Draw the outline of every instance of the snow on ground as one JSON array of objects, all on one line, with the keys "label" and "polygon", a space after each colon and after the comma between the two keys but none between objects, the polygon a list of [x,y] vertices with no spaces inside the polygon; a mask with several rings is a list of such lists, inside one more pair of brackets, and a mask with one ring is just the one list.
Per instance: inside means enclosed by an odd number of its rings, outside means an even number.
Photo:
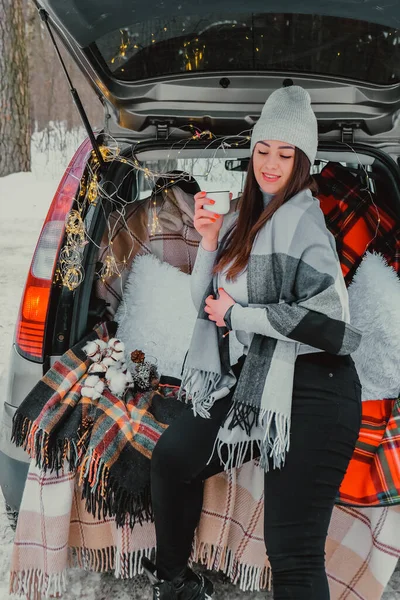
[{"label": "snow on ground", "polygon": [[[58,148],[55,134],[50,139],[50,147],[48,151],[43,151],[43,135],[35,134],[33,138],[33,161],[31,173],[20,173],[0,179],[0,204],[1,208],[0,231],[0,281],[1,293],[0,314],[0,372],[7,367],[8,354],[10,348],[21,295],[32,256],[44,218],[63,172],[84,134],[80,131],[69,135],[63,134],[63,139],[66,143],[62,152]],[[117,580],[110,574],[101,575],[73,569],[70,573],[68,592],[62,596],[65,600],[150,600],[151,596],[149,586],[139,581],[135,585],[130,581]],[[8,594],[9,580],[9,568],[13,537],[2,502],[0,500],[0,600],[4,600],[18,598]],[[219,581],[216,584],[216,598],[234,600],[267,600],[272,598],[271,594],[249,592],[245,593],[227,583]],[[383,600],[400,600],[400,572],[396,571]]]}]

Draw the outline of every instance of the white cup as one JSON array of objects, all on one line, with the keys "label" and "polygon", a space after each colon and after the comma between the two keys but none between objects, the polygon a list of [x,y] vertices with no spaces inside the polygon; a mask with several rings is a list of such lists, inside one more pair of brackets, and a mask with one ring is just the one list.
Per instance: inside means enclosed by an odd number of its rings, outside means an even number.
[{"label": "white cup", "polygon": [[215,204],[204,204],[203,208],[209,211],[214,213],[223,215],[228,213],[230,209],[230,191],[212,191],[210,192],[206,192],[207,198],[214,200]]}]

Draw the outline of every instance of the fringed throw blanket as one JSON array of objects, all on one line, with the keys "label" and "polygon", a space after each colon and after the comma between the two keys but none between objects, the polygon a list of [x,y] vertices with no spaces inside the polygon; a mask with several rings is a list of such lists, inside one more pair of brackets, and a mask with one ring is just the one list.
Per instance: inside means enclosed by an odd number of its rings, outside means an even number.
[{"label": "fringed throw blanket", "polygon": [[[39,470],[32,461],[23,497],[14,544],[11,568],[11,592],[24,596],[25,600],[37,600],[65,592],[69,588],[68,567],[76,566],[83,569],[101,572],[112,571],[116,578],[130,579],[142,572],[140,562],[142,556],[154,557],[155,541],[154,525],[150,522],[137,523],[132,531],[128,524],[117,528],[114,518],[98,519],[87,512],[73,473],[67,472],[60,477]],[[221,570],[243,590],[259,590],[270,586],[271,581],[269,564],[266,559],[263,535],[263,472],[252,463],[248,463],[240,469],[215,476],[206,482],[203,509],[191,558],[210,569]],[[379,600],[400,558],[400,507],[358,509],[347,507],[334,507],[326,544],[326,566],[332,600]],[[112,587],[118,592],[118,582]]]},{"label": "fringed throw blanket", "polygon": [[14,442],[26,450],[40,469],[53,472],[53,477],[68,470],[76,473],[88,511],[100,518],[114,516],[118,525],[124,524],[128,514],[131,528],[136,521],[151,517],[149,460],[156,441],[172,419],[185,408],[175,401],[177,388],[165,384],[162,388],[162,395],[157,391],[135,394],[129,389],[122,400],[105,389],[97,401],[80,394],[87,377],[87,370],[91,363],[83,349],[90,340],[102,339],[107,342],[116,332],[116,322],[110,322],[97,328],[58,360],[22,403],[14,417],[12,437]]},{"label": "fringed throw blanket", "polygon": [[[225,467],[239,466],[244,433],[259,444],[261,456],[260,466],[268,471],[270,459],[275,469],[282,466],[289,448],[291,407],[294,371],[299,342],[334,354],[347,355],[356,350],[361,338],[360,331],[348,324],[349,317],[348,298],[333,236],[327,231],[322,211],[309,190],[305,190],[292,198],[277,211],[256,237],[249,259],[247,271],[248,308],[234,304],[231,314],[232,329],[255,333],[233,395],[232,408],[227,418],[232,435],[228,448],[228,461]],[[206,418],[213,403],[227,394],[237,381],[230,367],[229,342],[223,327],[217,327],[204,309],[206,297],[217,295],[217,277],[215,276],[205,292],[196,322],[182,378],[181,397],[184,391],[196,414]],[[255,439],[255,429],[262,430],[262,439]],[[218,450],[225,443],[220,432]],[[252,322],[250,328],[247,316],[250,310]]]}]

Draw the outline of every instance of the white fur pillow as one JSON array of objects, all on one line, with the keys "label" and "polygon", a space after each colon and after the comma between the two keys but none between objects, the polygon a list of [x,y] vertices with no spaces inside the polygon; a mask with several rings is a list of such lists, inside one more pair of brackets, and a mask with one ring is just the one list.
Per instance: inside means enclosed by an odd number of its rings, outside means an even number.
[{"label": "white fur pillow", "polygon": [[381,255],[368,252],[359,267],[349,288],[351,323],[362,331],[362,338],[360,346],[353,355],[363,389],[362,396],[365,400],[372,399],[395,398],[400,394],[400,280],[393,268],[389,266]]},{"label": "white fur pillow", "polygon": [[[182,365],[190,343],[197,314],[190,294],[190,275],[185,274],[175,267],[161,261],[153,255],[138,256],[133,263],[124,288],[124,299],[117,311],[115,319],[119,323],[117,336],[125,343],[128,356],[133,350],[138,349],[156,358],[159,374],[180,378]],[[231,359],[232,365],[242,353],[242,349],[235,336],[229,335]]]},{"label": "white fur pillow", "polygon": [[125,344],[128,355],[134,350],[138,349],[156,358],[159,373],[180,378],[182,364],[190,342],[197,314],[191,298],[189,280],[189,276],[167,263],[163,263],[153,255],[144,255],[136,258],[133,263],[124,288],[124,299],[119,307],[115,318],[119,325],[117,335]]}]

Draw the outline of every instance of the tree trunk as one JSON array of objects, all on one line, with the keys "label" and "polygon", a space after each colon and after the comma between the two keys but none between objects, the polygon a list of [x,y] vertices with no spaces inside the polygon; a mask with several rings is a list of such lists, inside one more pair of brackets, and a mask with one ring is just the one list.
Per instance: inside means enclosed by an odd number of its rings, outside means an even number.
[{"label": "tree trunk", "polygon": [[0,0],[0,177],[22,171],[29,171],[31,167],[30,146],[31,134],[29,100],[29,71],[26,47],[25,24],[23,13],[22,0]]}]

